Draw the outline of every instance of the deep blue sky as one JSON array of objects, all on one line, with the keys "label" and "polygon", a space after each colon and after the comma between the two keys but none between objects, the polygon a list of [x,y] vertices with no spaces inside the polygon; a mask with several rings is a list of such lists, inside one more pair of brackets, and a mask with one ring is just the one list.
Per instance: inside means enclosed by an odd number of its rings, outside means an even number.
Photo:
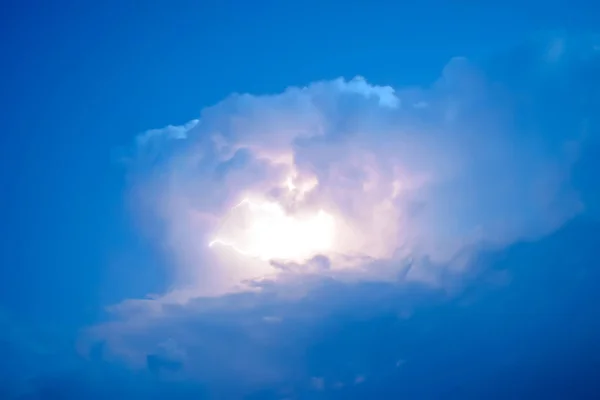
[{"label": "deep blue sky", "polygon": [[55,332],[60,336],[75,338],[80,328],[98,321],[103,315],[102,308],[124,299],[164,290],[167,285],[162,257],[136,229],[126,202],[126,170],[115,161],[120,149],[131,145],[136,134],[151,128],[182,123],[196,117],[202,108],[210,106],[234,92],[276,93],[292,85],[303,85],[318,80],[363,75],[372,83],[396,86],[428,85],[438,78],[444,65],[453,55],[482,60],[505,51],[534,36],[550,32],[589,33],[598,28],[600,10],[585,2],[569,5],[567,1],[536,1],[470,2],[468,6],[449,6],[443,1],[404,2],[382,1],[203,1],[107,2],[6,0],[0,4],[0,124],[0,214],[0,312],[17,325]]}]

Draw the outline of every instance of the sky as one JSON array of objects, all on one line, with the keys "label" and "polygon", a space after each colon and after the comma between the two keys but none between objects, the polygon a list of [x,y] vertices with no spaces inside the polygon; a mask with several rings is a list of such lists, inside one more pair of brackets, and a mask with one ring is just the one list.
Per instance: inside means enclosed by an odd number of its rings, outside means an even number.
[{"label": "sky", "polygon": [[600,396],[600,319],[596,315],[600,224],[599,159],[600,61],[599,8],[588,2],[498,2],[453,6],[434,0],[410,4],[389,1],[319,2],[232,1],[120,2],[85,3],[67,0],[51,2],[3,0],[0,27],[1,74],[0,197],[0,397],[10,399],[214,399],[531,398],[586,399]]}]

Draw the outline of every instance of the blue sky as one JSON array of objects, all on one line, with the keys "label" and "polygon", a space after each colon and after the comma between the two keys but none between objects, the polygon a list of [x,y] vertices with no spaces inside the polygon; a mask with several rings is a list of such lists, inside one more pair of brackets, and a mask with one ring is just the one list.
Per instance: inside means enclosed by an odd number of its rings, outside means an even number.
[{"label": "blue sky", "polygon": [[[600,11],[589,3],[507,2],[453,8],[437,0],[407,6],[392,2],[225,2],[164,2],[142,6],[126,2],[85,5],[75,2],[7,1],[0,22],[2,64],[0,169],[2,224],[0,287],[0,392],[15,398],[105,398],[170,398],[205,395],[209,398],[394,398],[401,393],[411,398],[481,398],[491,386],[499,398],[555,395],[559,398],[591,398],[600,389],[590,381],[600,359],[592,282],[597,278],[598,199],[597,160],[600,99],[597,20]],[[243,188],[256,191],[271,184],[281,171],[272,157],[292,151],[298,173],[321,182],[311,201],[356,222],[357,231],[375,239],[356,242],[370,261],[347,273],[330,273],[334,260],[279,266],[285,271],[277,282],[255,283],[261,293],[231,292],[230,283],[255,277],[239,260],[217,260],[199,244],[210,226],[192,224],[191,210],[221,218]],[[402,166],[410,195],[393,204],[394,215],[377,211],[385,189],[377,185],[373,195],[363,193],[366,167],[384,182]],[[184,128],[185,140],[172,140],[173,127],[198,119]],[[219,132],[230,157],[211,139]],[[397,225],[388,221],[406,213],[411,219]],[[395,107],[382,106],[391,95],[398,101]],[[282,131],[311,133],[286,137]],[[211,155],[193,165],[200,152]],[[406,253],[387,254],[398,247]],[[323,137],[309,136],[322,129]]]}]

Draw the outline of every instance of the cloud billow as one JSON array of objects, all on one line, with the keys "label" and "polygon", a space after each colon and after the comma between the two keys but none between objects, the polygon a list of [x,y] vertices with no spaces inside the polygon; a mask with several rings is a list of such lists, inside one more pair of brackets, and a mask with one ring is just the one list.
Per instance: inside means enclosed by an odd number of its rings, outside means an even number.
[{"label": "cloud billow", "polygon": [[[282,94],[262,96],[235,95],[201,112],[200,118],[182,126],[149,131],[139,138],[138,170],[146,168],[138,186],[153,209],[140,208],[163,224],[165,239],[180,279],[194,282],[199,294],[226,292],[241,281],[274,273],[268,265],[248,267],[252,260],[220,258],[206,245],[216,235],[233,206],[249,195],[280,204],[287,214],[324,209],[340,222],[332,255],[332,267],[349,273],[354,269],[367,276],[362,260],[397,262],[411,258],[414,270],[406,276],[430,280],[417,270],[420,264],[456,264],[455,259],[478,245],[504,246],[520,239],[538,237],[551,231],[583,209],[577,192],[570,183],[570,170],[576,159],[572,151],[583,141],[582,125],[573,124],[559,131],[540,134],[539,120],[543,119],[544,104],[555,107],[556,99],[548,98],[543,79],[524,96],[508,84],[487,80],[486,72],[462,58],[455,58],[444,69],[440,79],[425,89],[397,89],[369,84],[364,78],[342,79],[286,89]],[[294,194],[290,194],[285,184],[293,178]]]},{"label": "cloud billow", "polygon": [[[364,77],[317,82],[271,95],[232,95],[185,125],[149,131],[139,137],[131,171],[137,209],[147,228],[153,224],[160,228],[159,243],[165,247],[173,265],[172,290],[153,299],[129,299],[113,308],[114,320],[90,329],[87,340],[107,342],[107,353],[161,376],[191,378],[224,386],[234,378],[240,389],[299,378],[313,383],[313,389],[361,384],[365,378],[357,367],[346,377],[318,375],[306,365],[305,349],[313,348],[332,317],[367,319],[384,313],[400,320],[409,319],[417,305],[439,300],[456,288],[456,281],[473,279],[475,257],[484,249],[500,250],[522,240],[533,240],[550,234],[573,217],[589,209],[591,177],[580,172],[581,159],[598,137],[592,107],[580,105],[598,100],[598,87],[583,85],[579,71],[597,67],[597,54],[576,58],[565,44],[559,55],[555,47],[549,59],[542,50],[526,60],[512,53],[489,65],[473,63],[461,57],[450,60],[437,81],[424,88],[395,88],[370,84]],[[295,247],[294,258],[269,259],[259,252],[272,242],[279,248],[295,242],[311,242],[316,231],[324,237],[311,248]],[[385,360],[394,369],[404,364],[401,359]],[[321,211],[335,222],[330,232],[329,220],[315,217]],[[270,240],[257,243],[256,231]],[[506,283],[501,272],[491,280]],[[263,219],[257,231],[257,208]]]}]

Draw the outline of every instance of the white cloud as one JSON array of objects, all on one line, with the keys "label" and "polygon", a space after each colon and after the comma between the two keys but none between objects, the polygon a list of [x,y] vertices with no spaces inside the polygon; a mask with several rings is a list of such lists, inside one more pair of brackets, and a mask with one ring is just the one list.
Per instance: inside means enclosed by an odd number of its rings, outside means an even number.
[{"label": "white cloud", "polygon": [[[90,329],[87,339],[106,341],[110,354],[144,369],[151,354],[154,367],[172,366],[172,373],[212,382],[237,382],[241,386],[285,381],[291,376],[305,379],[307,387],[347,387],[373,376],[367,369],[344,366],[348,376],[328,376],[303,368],[304,353],[333,314],[367,318],[386,309],[400,321],[412,319],[416,302],[424,301],[423,284],[429,294],[456,294],[457,282],[468,270],[471,255],[483,246],[502,247],[519,240],[548,234],[582,209],[569,175],[582,141],[581,122],[590,115],[571,105],[578,94],[555,85],[561,66],[555,68],[552,75],[531,73],[518,59],[505,61],[512,75],[477,68],[464,58],[455,58],[443,69],[441,78],[426,89],[406,89],[372,85],[362,78],[315,83],[268,96],[235,95],[203,111],[198,120],[142,135],[133,174],[141,219],[160,228],[160,245],[167,249],[174,270],[172,290],[156,299],[127,300],[112,309],[114,320]],[[321,209],[335,219],[333,244],[320,242],[299,252],[309,259],[264,260],[259,256],[266,243],[252,243],[253,210],[232,208],[246,198],[266,204],[268,223],[280,229],[267,232],[274,242],[289,239],[303,240],[313,233],[302,224]],[[404,365],[404,358],[395,357],[384,362],[392,371]],[[215,237],[229,241],[231,246],[208,246]],[[300,237],[289,232],[303,227]],[[184,360],[181,370],[174,368]]]},{"label": "white cloud", "polygon": [[[166,148],[139,185],[153,209],[145,209],[145,218],[158,217],[164,228],[164,237],[177,272],[178,286],[183,282],[197,295],[218,294],[237,289],[242,281],[277,274],[279,269],[262,260],[252,259],[225,248],[210,248],[206,245],[217,236],[230,208],[248,196],[279,205],[290,214],[323,210],[336,218],[335,244],[325,254],[331,260],[329,270],[345,274],[358,271],[368,279],[370,267],[376,277],[378,263],[405,265],[409,259],[413,269],[407,278],[437,280],[432,264],[447,263],[478,243],[500,245],[550,231],[578,211],[579,205],[567,182],[570,161],[566,155],[550,151],[531,132],[513,125],[514,107],[501,88],[486,82],[484,73],[463,58],[455,58],[445,68],[441,79],[429,88],[404,90],[372,85],[362,78],[315,83],[302,88],[289,88],[280,94],[266,96],[236,95],[202,112],[200,118],[182,126],[149,131],[139,141],[143,148],[152,147],[155,140]],[[178,138],[177,147],[164,146],[165,139]],[[576,135],[565,134],[556,140],[565,141]],[[239,217],[232,225],[241,224]],[[407,107],[402,106],[405,95]]]}]

